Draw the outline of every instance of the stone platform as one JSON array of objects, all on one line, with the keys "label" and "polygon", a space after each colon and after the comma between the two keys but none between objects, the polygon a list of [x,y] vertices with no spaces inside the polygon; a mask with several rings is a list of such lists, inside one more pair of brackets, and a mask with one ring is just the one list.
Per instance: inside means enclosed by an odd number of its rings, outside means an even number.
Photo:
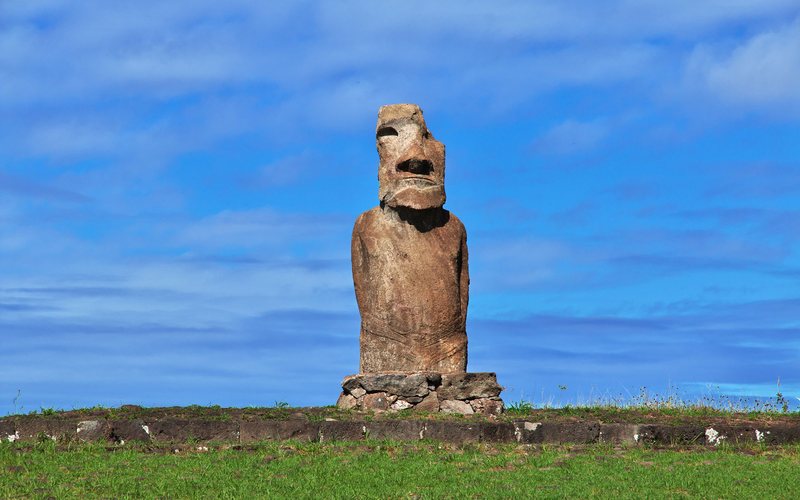
[{"label": "stone platform", "polygon": [[503,402],[499,395],[504,388],[497,383],[496,374],[489,372],[465,373],[446,373],[430,372],[361,374],[346,376],[342,382],[342,392],[337,402],[338,408],[379,411],[388,411],[413,410],[423,412],[438,412],[463,414],[467,415],[475,413],[493,415],[502,414],[504,407]]},{"label": "stone platform", "polygon": [[171,451],[208,450],[209,445],[223,447],[248,445],[268,441],[326,442],[333,441],[390,440],[407,441],[432,440],[460,445],[468,443],[502,443],[523,445],[608,443],[616,445],[700,446],[715,447],[721,444],[760,444],[774,446],[800,442],[800,415],[794,414],[778,417],[746,418],[747,416],[697,416],[673,417],[655,414],[635,417],[613,414],[607,416],[630,421],[589,418],[576,418],[568,413],[560,414],[545,410],[534,410],[526,415],[493,415],[449,416],[369,414],[325,408],[228,408],[197,407],[147,408],[128,406],[114,409],[65,411],[50,415],[20,415],[0,417],[0,442],[34,443],[49,439],[64,447],[83,441],[105,443],[115,446],[144,443],[150,451],[159,446],[168,446]]}]

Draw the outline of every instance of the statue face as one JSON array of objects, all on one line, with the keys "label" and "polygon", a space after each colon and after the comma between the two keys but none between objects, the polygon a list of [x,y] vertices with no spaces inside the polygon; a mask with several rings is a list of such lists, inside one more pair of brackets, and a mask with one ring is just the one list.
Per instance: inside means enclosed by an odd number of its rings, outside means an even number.
[{"label": "statue face", "polygon": [[441,207],[446,199],[444,185],[445,163],[445,146],[440,142],[435,140],[427,128],[420,107],[410,104],[399,104],[380,107],[376,133],[377,150],[380,158],[379,173],[379,197],[382,202],[391,207],[405,207],[420,210]]}]

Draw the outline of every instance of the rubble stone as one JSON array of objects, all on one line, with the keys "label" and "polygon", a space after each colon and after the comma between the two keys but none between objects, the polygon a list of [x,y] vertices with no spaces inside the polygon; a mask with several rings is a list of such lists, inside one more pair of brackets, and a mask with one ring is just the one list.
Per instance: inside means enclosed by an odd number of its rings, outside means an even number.
[{"label": "rubble stone", "polygon": [[357,398],[350,394],[347,394],[343,392],[340,396],[336,404],[339,408],[347,410],[354,408],[357,404]]},{"label": "rubble stone", "polygon": [[495,373],[487,372],[481,373],[451,373],[443,374],[441,386],[438,390],[441,399],[453,399],[462,400],[474,398],[484,398],[497,397],[503,389],[497,382]]},{"label": "rubble stone", "polygon": [[436,392],[432,392],[427,396],[419,403],[415,405],[414,410],[421,412],[428,412],[433,413],[439,411],[439,401],[438,396]]},{"label": "rubble stone", "polygon": [[110,428],[106,420],[87,420],[78,422],[76,430],[76,435],[79,440],[88,442],[93,441],[106,440],[110,434]]},{"label": "rubble stone", "polygon": [[466,415],[473,414],[474,411],[470,404],[464,401],[454,400],[445,400],[440,403],[440,411],[444,413],[453,413]]},{"label": "rubble stone", "polygon": [[381,391],[400,396],[424,396],[428,394],[428,377],[423,373],[415,373],[413,374],[378,374],[374,375],[368,374],[362,376],[360,382],[362,387],[368,392],[377,392]]},{"label": "rubble stone", "polygon": [[[356,408],[377,411],[409,409],[424,412],[446,411],[464,414],[479,413],[490,415],[499,415],[504,409],[502,400],[498,396],[503,387],[497,385],[495,373],[453,373],[421,372],[419,373],[392,373],[351,375],[345,378],[342,383],[343,391],[337,402],[338,407],[344,409]],[[441,402],[446,400],[459,401],[442,406]]]},{"label": "rubble stone", "polygon": [[478,398],[469,401],[470,405],[476,413],[480,413],[490,415],[498,415],[502,413],[504,409],[504,405],[502,400],[487,398]]},{"label": "rubble stone", "polygon": [[351,393],[358,388],[361,387],[360,382],[361,379],[359,375],[352,375],[347,377],[343,380],[342,385],[343,389],[348,392]]},{"label": "rubble stone", "polygon": [[400,399],[399,399],[390,405],[390,409],[393,410],[398,411],[408,409],[413,407],[413,404],[412,404],[407,401]]},{"label": "rubble stone", "polygon": [[380,392],[378,393],[373,393],[367,394],[360,399],[360,405],[362,409],[377,411],[384,411],[388,409],[390,404],[386,392]]}]

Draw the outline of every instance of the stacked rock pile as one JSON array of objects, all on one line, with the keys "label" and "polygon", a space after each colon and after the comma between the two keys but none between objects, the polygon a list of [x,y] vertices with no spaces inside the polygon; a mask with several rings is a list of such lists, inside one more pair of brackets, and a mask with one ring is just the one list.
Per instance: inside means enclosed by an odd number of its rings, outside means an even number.
[{"label": "stacked rock pile", "polygon": [[438,412],[468,414],[478,413],[487,414],[500,414],[504,408],[502,400],[499,395],[503,389],[497,382],[495,373],[454,373],[419,372],[415,373],[385,373],[352,375],[345,378],[342,383],[343,390],[337,402],[338,408],[379,411],[390,411],[411,410],[425,412]]}]

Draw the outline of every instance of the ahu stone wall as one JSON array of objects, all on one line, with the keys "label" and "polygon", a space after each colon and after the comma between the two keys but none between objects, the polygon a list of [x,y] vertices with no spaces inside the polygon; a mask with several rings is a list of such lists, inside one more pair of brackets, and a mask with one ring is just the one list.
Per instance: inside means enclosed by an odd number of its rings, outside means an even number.
[{"label": "ahu stone wall", "polygon": [[342,392],[337,402],[337,406],[343,409],[352,409],[378,411],[390,411],[412,410],[422,412],[437,412],[467,414],[479,413],[484,414],[501,414],[504,408],[502,400],[499,396],[503,388],[497,382],[495,373],[453,373],[420,372],[416,373],[393,373],[361,374],[345,377],[342,383]]}]

